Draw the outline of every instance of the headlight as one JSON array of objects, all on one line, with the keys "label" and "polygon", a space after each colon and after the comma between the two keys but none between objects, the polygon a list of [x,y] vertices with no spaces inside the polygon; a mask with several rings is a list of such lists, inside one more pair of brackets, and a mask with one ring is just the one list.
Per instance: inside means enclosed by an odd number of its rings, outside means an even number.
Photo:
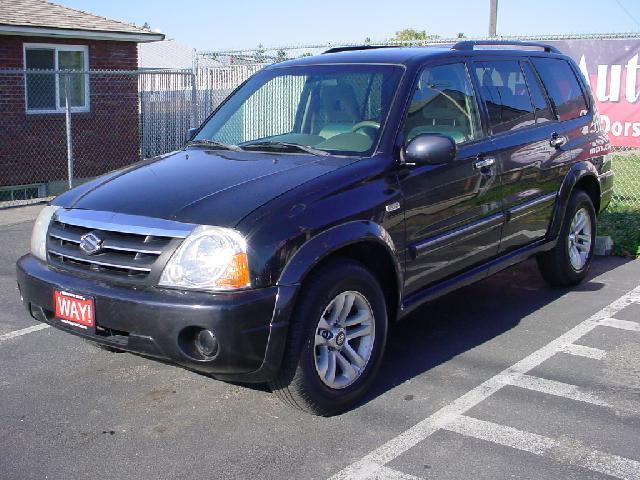
[{"label": "headlight", "polygon": [[53,215],[61,207],[57,206],[45,206],[40,212],[33,226],[31,240],[31,254],[43,261],[46,261],[47,257],[46,246],[46,240],[49,224]]},{"label": "headlight", "polygon": [[209,291],[241,289],[250,286],[246,241],[242,235],[232,229],[210,226],[198,226],[190,233],[172,256],[164,269],[159,282],[160,286]]}]

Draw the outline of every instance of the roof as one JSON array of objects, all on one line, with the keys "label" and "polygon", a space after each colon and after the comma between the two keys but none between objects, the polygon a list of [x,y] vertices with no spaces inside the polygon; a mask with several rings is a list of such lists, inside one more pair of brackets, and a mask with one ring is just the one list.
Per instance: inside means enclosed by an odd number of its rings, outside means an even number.
[{"label": "roof", "polygon": [[[472,42],[468,41],[459,43],[459,48],[454,49],[449,46],[390,46],[386,45],[378,46],[350,47],[330,50],[320,55],[304,57],[275,64],[267,68],[277,68],[281,66],[290,66],[320,64],[351,63],[389,64],[406,65],[422,62],[428,58],[479,55],[551,55],[562,55],[555,48],[548,46],[553,52],[520,49],[516,47],[545,47],[545,45],[529,42],[499,42],[484,41]],[[473,49],[475,44],[479,46],[486,45],[490,48]],[[516,48],[491,48],[493,46],[510,46]]]},{"label": "roof", "polygon": [[27,35],[67,38],[84,38],[141,42],[155,41],[164,39],[164,35],[141,27],[52,3],[45,0],[0,0],[0,34]]},{"label": "roof", "polygon": [[275,64],[273,67],[300,65],[341,63],[374,63],[405,64],[410,63],[416,60],[421,60],[431,56],[444,55],[459,54],[460,52],[453,51],[449,48],[433,47],[429,46],[421,47],[399,47],[394,47],[355,49],[304,57]]}]

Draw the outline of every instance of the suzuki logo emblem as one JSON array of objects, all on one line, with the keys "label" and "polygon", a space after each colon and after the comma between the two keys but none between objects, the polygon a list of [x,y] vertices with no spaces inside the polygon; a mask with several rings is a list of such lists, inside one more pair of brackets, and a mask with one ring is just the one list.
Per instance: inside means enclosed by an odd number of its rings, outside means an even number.
[{"label": "suzuki logo emblem", "polygon": [[80,247],[86,254],[91,255],[95,254],[101,251],[104,240],[98,236],[95,232],[90,232],[80,237]]}]

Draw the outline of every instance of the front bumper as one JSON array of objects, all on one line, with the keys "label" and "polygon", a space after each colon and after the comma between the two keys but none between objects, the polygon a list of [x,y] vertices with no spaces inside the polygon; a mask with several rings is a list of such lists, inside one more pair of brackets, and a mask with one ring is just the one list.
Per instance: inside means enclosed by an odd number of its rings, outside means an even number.
[{"label": "front bumper", "polygon": [[[269,381],[279,369],[286,341],[289,319],[297,287],[274,287],[230,293],[213,294],[154,288],[135,288],[118,286],[53,270],[31,255],[26,255],[17,262],[17,278],[24,305],[34,318],[62,330],[108,346],[157,358],[226,380],[253,382]],[[54,288],[94,297],[96,332],[89,332],[69,326],[57,320],[54,315]],[[205,328],[212,331],[219,343],[218,353],[211,359],[199,358],[190,348],[190,332],[199,328]]]}]

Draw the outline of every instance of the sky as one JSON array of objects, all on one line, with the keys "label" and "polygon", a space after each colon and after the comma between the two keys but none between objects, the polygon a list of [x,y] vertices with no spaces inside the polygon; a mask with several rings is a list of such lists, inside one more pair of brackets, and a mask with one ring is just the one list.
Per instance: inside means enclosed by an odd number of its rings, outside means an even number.
[{"label": "sky", "polygon": [[[259,43],[269,47],[320,43],[361,42],[368,37],[374,41],[388,39],[398,30],[412,28],[445,37],[455,37],[460,31],[470,37],[487,35],[489,0],[398,0],[394,1],[366,0],[238,0],[230,1],[156,0],[51,0],[63,5],[139,25],[147,23],[167,36],[198,50],[221,50],[239,48],[255,48]],[[610,32],[640,32],[640,0],[499,0],[498,33],[503,35],[599,33]]]}]

